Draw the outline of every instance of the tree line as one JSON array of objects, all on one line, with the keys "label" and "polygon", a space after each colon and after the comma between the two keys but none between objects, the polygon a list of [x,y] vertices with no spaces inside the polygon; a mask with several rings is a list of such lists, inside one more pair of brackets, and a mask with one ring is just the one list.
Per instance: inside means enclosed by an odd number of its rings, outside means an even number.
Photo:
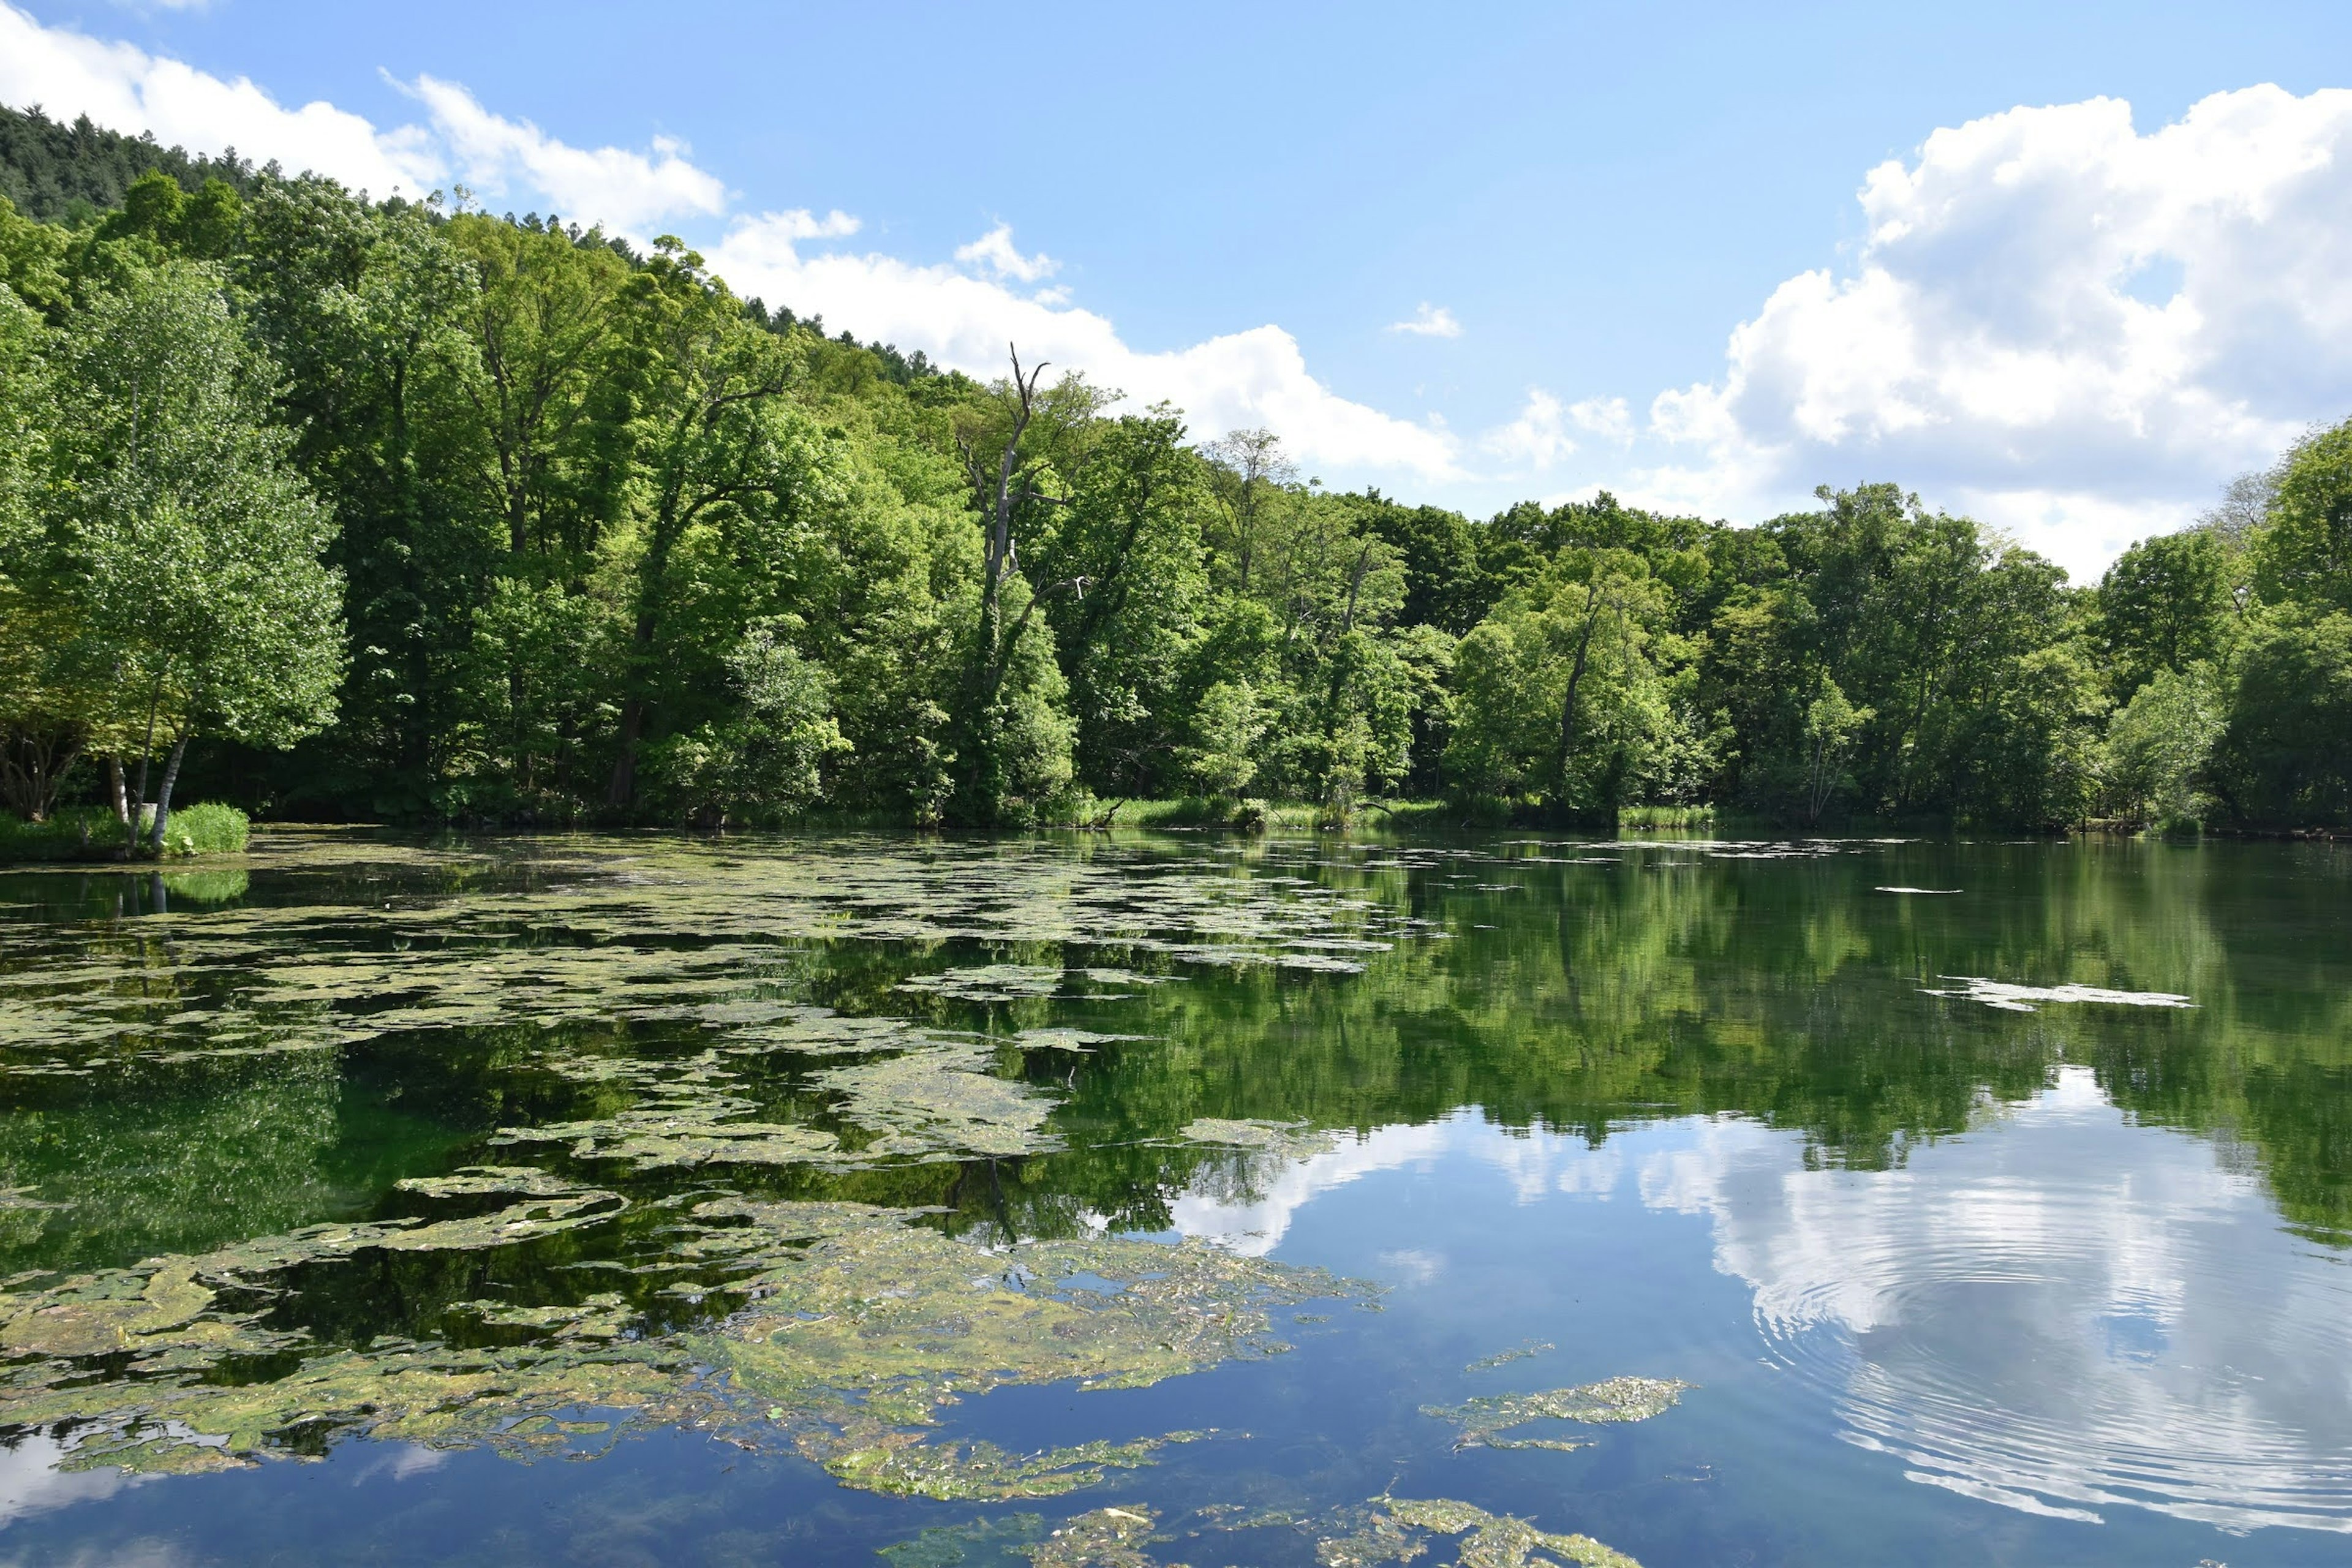
[{"label": "tree line", "polygon": [[41,222],[0,199],[0,800],[36,819],[62,801],[99,800],[161,844],[173,794],[194,788],[279,816],[519,823],[777,824],[814,811],[975,826],[1089,819],[1113,799],[1184,795],[1314,801],[1339,814],[1373,797],[1446,797],[1486,817],[1604,823],[1631,806],[1716,805],[1805,825],[1932,816],[2044,829],[2095,818],[2294,827],[2352,825],[2352,422],[2306,437],[2193,530],[2141,542],[2086,590],[2034,553],[1885,483],[1821,492],[1817,508],[1745,527],[1661,515],[1612,499],[1514,507],[1488,520],[1320,486],[1264,430],[1199,440],[1173,407],[1136,408],[1083,377],[1009,357],[987,384],[737,296],[676,239],[642,253],[594,228],[357,195],[325,179],[233,166],[235,184],[184,159],[132,181],[113,210]]}]

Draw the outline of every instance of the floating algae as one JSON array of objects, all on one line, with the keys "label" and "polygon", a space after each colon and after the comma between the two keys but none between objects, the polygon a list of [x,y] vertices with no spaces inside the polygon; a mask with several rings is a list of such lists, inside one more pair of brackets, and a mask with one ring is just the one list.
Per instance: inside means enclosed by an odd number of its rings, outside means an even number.
[{"label": "floating algae", "polygon": [[1143,1553],[1142,1544],[1159,1539],[1151,1533],[1158,1518],[1154,1510],[1137,1504],[1100,1509],[1077,1516],[1053,1531],[1045,1541],[1018,1549],[1036,1568],[1154,1568],[1153,1560]]},{"label": "floating algae", "polygon": [[944,1159],[964,1154],[1010,1156],[1058,1146],[1042,1131],[1051,1104],[1024,1086],[979,1071],[987,1059],[980,1047],[942,1044],[854,1066],[828,1069],[814,1076],[814,1085],[843,1096],[841,1114],[850,1123],[882,1135],[865,1152],[869,1154]]},{"label": "floating algae", "polygon": [[1999,1010],[2029,1013],[2037,1011],[2036,1003],[2082,1003],[2192,1009],[2197,1005],[2188,996],[2164,993],[2124,991],[2072,984],[2045,987],[2024,986],[1978,977],[1944,975],[1937,978],[1961,982],[1956,989],[1922,988],[1922,994],[1974,1000]]},{"label": "floating algae", "polygon": [[1157,1451],[1171,1443],[1192,1440],[1202,1434],[1184,1432],[1123,1443],[1095,1441],[1024,1455],[1011,1454],[991,1443],[926,1445],[911,1435],[897,1434],[870,1447],[830,1452],[822,1458],[825,1468],[845,1484],[871,1491],[955,1500],[1058,1495],[1099,1482],[1108,1468],[1135,1468],[1151,1463]]},{"label": "floating algae", "polygon": [[1267,1121],[1197,1118],[1181,1130],[1181,1137],[1193,1142],[1269,1152],[1288,1159],[1305,1159],[1329,1151],[1337,1142],[1331,1132],[1310,1130],[1306,1122],[1279,1122]]},{"label": "floating algae", "polygon": [[[1247,1529],[1303,1529],[1315,1531],[1314,1560],[1319,1568],[1368,1568],[1412,1563],[1429,1553],[1433,1538],[1464,1536],[1454,1560],[1463,1568],[1639,1568],[1636,1560],[1583,1534],[1546,1532],[1527,1521],[1449,1500],[1404,1500],[1384,1495],[1365,1504],[1343,1506],[1309,1521],[1279,1510],[1233,1520],[1231,1504],[1201,1509],[1182,1538]],[[1145,1548],[1177,1542],[1174,1532],[1157,1532],[1160,1516],[1144,1504],[1128,1504],[1082,1512],[1047,1531],[1036,1514],[929,1531],[878,1553],[893,1568],[1009,1568],[1024,1561],[1040,1568],[1182,1568],[1147,1552]]]},{"label": "floating algae", "polygon": [[[898,984],[898,990],[974,1002],[1003,1002],[1066,994],[1099,998],[1133,994],[1133,989],[1159,984],[1165,978],[1115,968],[1089,967],[1068,970],[1056,966],[1002,963],[956,969],[912,977]],[[1092,986],[1110,989],[1073,989],[1072,981],[1083,981]]]},{"label": "floating algae", "polygon": [[[1276,1312],[1357,1287],[1215,1247],[1087,1237],[992,1250],[891,1208],[754,1201],[709,1183],[755,1179],[802,1192],[808,1178],[846,1175],[867,1192],[927,1191],[888,1166],[1014,1157],[1050,1149],[1054,1095],[1013,1078],[1024,1053],[1084,1050],[1124,1037],[1055,1026],[983,1037],[815,1005],[811,995],[887,996],[910,960],[881,943],[961,943],[1024,963],[967,964],[907,986],[944,1000],[1103,999],[1135,994],[1185,963],[1339,970],[1432,927],[1306,879],[1174,866],[1148,856],[854,842],[804,854],[733,857],[676,845],[579,843],[533,858],[394,851],[331,835],[255,858],[267,869],[364,882],[382,866],[398,889],[360,903],[269,904],[35,927],[0,956],[0,1076],[58,1079],[134,1072],[203,1095],[232,1078],[318,1078],[319,1138],[332,1138],[341,1060],[356,1050],[441,1063],[435,1087],[488,1079],[477,1128],[500,1162],[399,1181],[372,1217],[301,1225],[341,1199],[295,1194],[261,1226],[166,1231],[0,1290],[0,1429],[52,1431],[70,1468],[212,1469],[318,1454],[346,1436],[485,1448],[520,1458],[601,1451],[616,1433],[660,1424],[798,1452],[856,1488],[950,1499],[1055,1496],[1145,1463],[1195,1434],[1123,1434],[1024,1454],[937,1429],[948,1406],[1008,1383],[1128,1388],[1277,1350]],[[1214,1140],[1230,1147],[1304,1149],[1297,1129],[1233,1122]],[[44,1221],[32,1188],[0,1190],[0,1211],[27,1226]],[[43,1169],[39,1192],[83,1194]],[[840,942],[876,943],[845,963]]]},{"label": "floating algae", "polygon": [[1343,1532],[1324,1535],[1316,1542],[1315,1559],[1319,1568],[1373,1568],[1379,1564],[1409,1563],[1426,1553],[1428,1544],[1392,1514],[1377,1508],[1346,1510],[1329,1528],[1349,1525]]},{"label": "floating algae", "polygon": [[754,1447],[779,1439],[855,1488],[947,1499],[1055,1496],[1143,1463],[1189,1432],[1014,1455],[983,1442],[926,1442],[942,1407],[1004,1384],[1075,1381],[1083,1388],[1130,1387],[1284,1348],[1271,1334],[1275,1309],[1354,1289],[1325,1275],[1188,1245],[1114,1239],[1039,1242],[1000,1252],[911,1224],[903,1213],[848,1204],[771,1204],[722,1196],[695,1203],[656,1233],[668,1258],[701,1270],[739,1309],[676,1332],[656,1332],[619,1292],[598,1292],[575,1304],[458,1300],[441,1318],[500,1342],[466,1346],[386,1335],[352,1345],[275,1324],[268,1309],[289,1269],[350,1262],[363,1254],[483,1248],[537,1241],[566,1226],[619,1217],[624,1201],[520,1167],[485,1167],[410,1184],[412,1195],[456,1201],[519,1194],[522,1200],[478,1217],[327,1226],[70,1279],[45,1289],[0,1294],[0,1424],[73,1431],[68,1465],[161,1470],[220,1468],[317,1450],[335,1434],[362,1434],[442,1447],[477,1445],[520,1456],[567,1451],[606,1423],[562,1420],[575,1411],[713,1430]]},{"label": "floating algae", "polygon": [[570,1142],[572,1159],[618,1161],[633,1171],[718,1164],[845,1164],[838,1139],[834,1133],[798,1125],[741,1120],[754,1110],[749,1101],[720,1097],[699,1100],[677,1097],[601,1118],[500,1130],[492,1142],[504,1145],[552,1142]]},{"label": "floating algae", "polygon": [[1023,1049],[1050,1049],[1088,1055],[1098,1045],[1144,1041],[1152,1037],[1117,1033],[1106,1033],[1068,1026],[1045,1026],[1021,1030],[1013,1038]]},{"label": "floating algae", "polygon": [[1539,1419],[1562,1419],[1588,1425],[1627,1423],[1648,1419],[1678,1404],[1680,1394],[1694,1385],[1675,1380],[1622,1376],[1597,1383],[1556,1390],[1475,1396],[1457,1406],[1423,1405],[1421,1413],[1454,1423],[1458,1428],[1455,1448],[1486,1447],[1503,1449],[1540,1448],[1570,1451],[1587,1445],[1575,1439],[1507,1438],[1499,1435]]},{"label": "floating algae", "polygon": [[1522,1359],[1529,1358],[1551,1352],[1557,1348],[1552,1342],[1528,1341],[1519,1345],[1472,1361],[1464,1369],[1468,1372],[1489,1370]]},{"label": "floating algae", "polygon": [[1444,1500],[1420,1500],[1388,1498],[1380,1500],[1400,1523],[1442,1535],[1466,1535],[1458,1552],[1458,1568],[1532,1568],[1539,1563],[1559,1568],[1573,1563],[1586,1568],[1640,1568],[1635,1560],[1586,1535],[1549,1533],[1518,1518],[1489,1513],[1470,1504]]},{"label": "floating algae", "polygon": [[[1106,853],[1087,858],[1009,846],[911,849],[898,841],[846,839],[812,854],[734,857],[684,844],[618,847],[589,840],[527,862],[536,886],[450,887],[375,906],[288,905],[148,915],[115,925],[37,928],[0,960],[0,1073],[73,1074],[135,1060],[179,1061],[324,1049],[415,1030],[677,1022],[710,1030],[723,1049],[834,1051],[906,1032],[904,1021],[845,1020],[758,991],[806,962],[808,941],[887,941],[1080,945],[1206,964],[1350,970],[1360,966],[1332,955],[1437,933],[1436,926],[1299,879],[1174,868],[1144,855]],[[908,980],[908,990],[978,1000],[1127,995],[1170,977],[1090,961],[1078,965],[1003,963]],[[278,834],[258,863],[284,872],[365,862],[375,852],[340,835]],[[384,861],[496,868],[492,856],[443,856],[381,846]]]},{"label": "floating algae", "polygon": [[1018,1513],[996,1520],[981,1520],[966,1525],[927,1529],[915,1538],[880,1549],[877,1554],[892,1568],[1024,1568],[1031,1559],[1022,1549],[1041,1542],[1047,1533],[1043,1517],[1034,1513]]}]

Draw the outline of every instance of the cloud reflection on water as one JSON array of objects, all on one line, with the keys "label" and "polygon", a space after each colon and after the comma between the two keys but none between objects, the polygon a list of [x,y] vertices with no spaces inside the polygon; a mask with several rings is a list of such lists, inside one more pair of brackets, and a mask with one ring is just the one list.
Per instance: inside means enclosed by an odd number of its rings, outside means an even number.
[{"label": "cloud reflection on water", "polygon": [[1640,1134],[1590,1150],[1580,1136],[1505,1131],[1465,1110],[1427,1125],[1379,1128],[1303,1162],[1264,1158],[1208,1173],[1173,1204],[1177,1229],[1257,1256],[1272,1251],[1313,1197],[1379,1172],[1459,1158],[1494,1169],[1523,1205],[1561,1193],[1605,1199],[1629,1182],[1647,1210],[1707,1216],[1717,1270],[1747,1283],[1769,1357],[1827,1399],[1847,1440],[1898,1458],[1909,1479],[2032,1513],[2097,1521],[2102,1508],[2136,1506],[2238,1531],[2279,1524],[2352,1532],[2352,1265],[2284,1228],[2260,1176],[2210,1141],[2136,1125],[2109,1103],[2087,1068],[2066,1068],[2040,1096],[2001,1110],[1969,1135],[1914,1146],[1899,1171],[1807,1169],[1800,1140],[1737,1117],[1684,1122],[1671,1146],[1643,1151]]},{"label": "cloud reflection on water", "polygon": [[2352,1531],[2352,1381],[2344,1371],[2352,1279],[2342,1260],[2283,1230],[2257,1175],[2229,1165],[2210,1142],[2132,1125],[2103,1095],[2087,1069],[2065,1068],[2049,1089],[1974,1134],[1914,1149],[1906,1169],[1887,1173],[1801,1168],[1786,1137],[1730,1119],[1702,1124],[1694,1145],[1647,1159],[1638,1175],[1645,1205],[1712,1217],[1717,1268],[1751,1286],[1757,1322],[1777,1361],[1831,1394],[1848,1440],[1899,1457],[1911,1479],[2037,1513],[2095,1519],[2101,1506],[2135,1505],[2238,1531],[2273,1524]]}]

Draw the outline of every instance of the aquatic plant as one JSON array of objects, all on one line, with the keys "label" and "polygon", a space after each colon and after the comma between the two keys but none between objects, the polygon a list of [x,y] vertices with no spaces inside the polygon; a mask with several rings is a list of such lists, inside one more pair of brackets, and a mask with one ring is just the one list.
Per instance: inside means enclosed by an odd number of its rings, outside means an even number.
[{"label": "aquatic plant", "polygon": [[1622,1376],[1592,1384],[1554,1390],[1475,1396],[1455,1406],[1423,1405],[1421,1413],[1451,1422],[1459,1429],[1454,1447],[1546,1448],[1568,1451],[1585,1446],[1581,1441],[1535,1437],[1508,1438],[1502,1434],[1540,1419],[1561,1419],[1589,1425],[1636,1422],[1651,1418],[1678,1403],[1681,1394],[1694,1385],[1675,1380]]}]

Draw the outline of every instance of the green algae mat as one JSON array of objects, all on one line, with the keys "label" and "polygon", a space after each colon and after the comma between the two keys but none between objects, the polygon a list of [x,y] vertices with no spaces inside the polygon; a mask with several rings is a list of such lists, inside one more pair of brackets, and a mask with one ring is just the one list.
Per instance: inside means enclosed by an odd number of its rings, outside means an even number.
[{"label": "green algae mat", "polygon": [[363,831],[278,829],[233,863],[160,875],[75,868],[0,875],[0,1562],[1673,1564],[1732,1562],[2320,1563],[2352,1546],[2352,863],[2322,847],[1892,840],[1227,839],[1211,836],[405,838]]}]

